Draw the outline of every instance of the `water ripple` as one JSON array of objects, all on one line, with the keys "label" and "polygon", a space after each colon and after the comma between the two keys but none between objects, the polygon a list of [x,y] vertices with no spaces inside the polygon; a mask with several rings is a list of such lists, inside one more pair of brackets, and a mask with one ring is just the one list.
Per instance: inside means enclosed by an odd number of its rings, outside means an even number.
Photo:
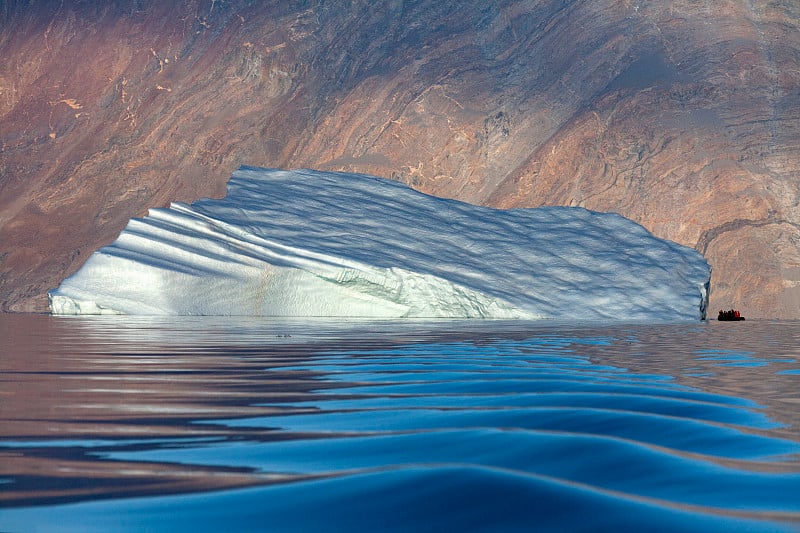
[{"label": "water ripple", "polygon": [[[97,491],[70,505],[48,505],[45,520],[38,507],[11,507],[0,513],[0,529],[14,531],[28,524],[47,525],[46,530],[191,529],[259,529],[265,523],[272,530],[381,530],[624,529],[716,531],[789,531],[800,524],[800,440],[791,415],[793,397],[732,393],[746,372],[768,372],[752,384],[755,393],[767,376],[770,389],[790,390],[799,367],[792,348],[766,353],[708,338],[715,330],[695,327],[680,330],[681,340],[664,341],[662,329],[612,328],[539,332],[442,341],[438,338],[386,343],[328,343],[303,351],[246,344],[205,346],[193,360],[186,348],[147,355],[140,350],[85,358],[88,368],[55,376],[89,397],[109,394],[115,383],[133,380],[124,404],[82,402],[102,414],[100,419],[82,419],[79,424],[106,424],[116,430],[102,437],[80,432],[53,440],[37,437],[0,440],[0,452],[26,457],[82,457],[81,467],[131,477],[138,468],[152,483],[159,471],[209,480],[206,485],[157,485],[126,493]],[[12,493],[36,480],[12,472],[0,478],[0,490]],[[176,429],[161,436],[123,433],[140,427]],[[204,487],[229,490],[194,493]],[[662,349],[676,360],[664,362]]]}]

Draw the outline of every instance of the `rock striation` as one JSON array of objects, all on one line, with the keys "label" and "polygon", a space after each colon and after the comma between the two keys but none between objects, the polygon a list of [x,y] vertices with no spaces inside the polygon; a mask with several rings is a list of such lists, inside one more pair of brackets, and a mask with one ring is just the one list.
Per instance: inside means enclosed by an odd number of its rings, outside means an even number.
[{"label": "rock striation", "polygon": [[13,0],[0,5],[0,191],[0,302],[5,311],[44,311],[47,291],[81,266],[93,250],[112,242],[132,216],[144,214],[148,208],[224,195],[226,178],[241,164],[361,172],[396,179],[427,193],[495,207],[577,206],[621,213],[661,237],[696,248],[713,266],[710,308],[739,308],[749,317],[800,317],[800,4],[787,0],[746,0],[647,2],[634,0],[554,1],[550,0],[458,1],[453,0],[316,2],[305,0],[259,3],[237,0],[91,2],[45,0],[34,3]]}]

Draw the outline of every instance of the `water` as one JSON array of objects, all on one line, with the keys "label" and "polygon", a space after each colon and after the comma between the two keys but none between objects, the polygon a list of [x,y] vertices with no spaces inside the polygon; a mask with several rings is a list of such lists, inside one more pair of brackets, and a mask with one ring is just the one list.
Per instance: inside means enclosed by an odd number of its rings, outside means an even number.
[{"label": "water", "polygon": [[203,318],[66,318],[0,314],[0,531],[196,531],[200,530],[335,531],[547,530],[695,530],[800,531],[800,322],[764,322],[639,325],[485,321],[421,322],[297,321]]}]

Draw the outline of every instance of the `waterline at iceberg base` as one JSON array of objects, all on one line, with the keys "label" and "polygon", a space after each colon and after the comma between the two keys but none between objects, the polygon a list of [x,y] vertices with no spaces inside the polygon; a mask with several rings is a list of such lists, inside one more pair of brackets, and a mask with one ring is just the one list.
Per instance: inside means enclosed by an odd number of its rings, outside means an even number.
[{"label": "waterline at iceberg base", "polygon": [[81,269],[49,294],[53,314],[104,314],[309,316],[665,320],[704,319],[711,271],[701,253],[654,236],[643,227],[619,215],[569,207],[499,210],[425,195],[399,183],[361,174],[242,167],[232,175],[225,198],[151,209],[147,217],[132,220],[113,243],[93,253]]}]

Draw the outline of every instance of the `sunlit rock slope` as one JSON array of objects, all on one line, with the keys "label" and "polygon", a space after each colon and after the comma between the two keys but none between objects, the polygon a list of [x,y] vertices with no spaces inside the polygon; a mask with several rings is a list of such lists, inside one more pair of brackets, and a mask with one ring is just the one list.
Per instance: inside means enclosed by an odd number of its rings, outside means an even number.
[{"label": "sunlit rock slope", "polygon": [[244,0],[216,0],[81,2],[74,0],[10,1],[0,3],[0,303],[5,310],[46,310],[46,291],[77,270],[95,249],[112,241],[131,217],[171,202],[223,196],[227,177],[242,164],[362,172],[403,181],[424,192],[497,207],[572,205],[624,214],[658,235],[700,250],[713,266],[711,308],[738,307],[749,317],[800,317],[800,3],[792,0],[678,0],[667,2],[628,0],[417,0],[252,2]]},{"label": "sunlit rock slope", "polygon": [[143,219],[133,219],[113,243],[94,253],[83,267],[50,294],[52,312],[66,314],[102,313],[309,316],[618,319],[627,320],[696,320],[704,317],[710,271],[705,259],[694,250],[656,238],[642,227],[618,215],[591,212],[581,208],[548,207],[502,211],[424,195],[390,180],[356,174],[243,168],[232,176],[225,199],[173,205],[168,209],[154,209]]}]

